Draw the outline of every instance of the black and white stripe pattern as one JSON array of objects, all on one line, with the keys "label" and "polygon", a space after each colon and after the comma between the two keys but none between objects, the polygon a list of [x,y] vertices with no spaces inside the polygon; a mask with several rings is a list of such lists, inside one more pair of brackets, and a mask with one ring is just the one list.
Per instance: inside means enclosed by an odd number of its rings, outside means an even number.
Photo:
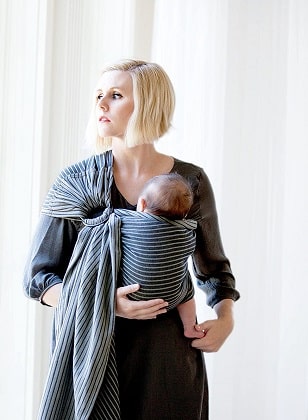
[{"label": "black and white stripe pattern", "polygon": [[[93,411],[95,416],[98,409],[102,412],[101,419],[120,419],[118,389],[113,336],[115,313],[115,300],[116,276],[119,266],[119,261],[116,253],[110,253],[110,237],[120,236],[113,231],[118,228],[116,219],[107,214],[106,223],[95,226],[86,226],[81,232],[77,241],[71,262],[63,282],[63,290],[55,318],[56,334],[56,343],[53,353],[48,377],[39,417],[43,419],[88,419]],[[97,399],[99,408],[95,406]],[[107,397],[110,392],[110,398]]]},{"label": "black and white stripe pattern", "polygon": [[[94,157],[64,170],[48,193],[42,212],[50,216],[81,220],[85,224],[78,237],[71,260],[64,278],[62,292],[54,320],[55,340],[50,367],[38,417],[41,420],[73,420],[100,419],[117,420],[121,418],[114,342],[115,304],[115,296],[121,261],[121,250],[123,250],[123,259],[128,261],[122,268],[124,273],[134,262],[137,257],[129,252],[141,246],[139,254],[144,256],[148,254],[146,268],[157,256],[157,240],[165,243],[171,251],[161,253],[160,263],[165,263],[165,278],[162,271],[159,275],[163,280],[155,285],[165,290],[167,278],[174,274],[183,279],[185,267],[177,274],[171,266],[185,250],[189,254],[193,251],[195,222],[191,221],[170,222],[160,217],[119,209],[112,211],[110,197],[112,181],[112,153],[108,153]],[[102,215],[93,219],[88,219],[87,215],[97,208],[105,209]],[[151,298],[145,286],[137,298]],[[183,291],[181,299],[191,297],[191,289]],[[145,227],[155,223],[155,238],[150,235],[151,226]],[[133,282],[140,282],[140,273],[135,273]],[[135,271],[133,268],[124,279],[130,278]],[[177,305],[176,296],[172,305]],[[155,252],[149,254],[150,247]],[[121,235],[123,244],[121,249]]]},{"label": "black and white stripe pattern", "polygon": [[126,210],[115,210],[116,214],[120,214],[121,220],[122,260],[121,266],[122,284],[126,285],[140,283],[140,289],[129,296],[135,300],[146,300],[156,298],[161,298],[169,302],[168,309],[173,309],[179,304],[193,297],[194,291],[187,264],[188,257],[193,253],[195,246],[195,230],[197,223],[192,220],[182,220],[176,221],[145,213],[134,212]]}]

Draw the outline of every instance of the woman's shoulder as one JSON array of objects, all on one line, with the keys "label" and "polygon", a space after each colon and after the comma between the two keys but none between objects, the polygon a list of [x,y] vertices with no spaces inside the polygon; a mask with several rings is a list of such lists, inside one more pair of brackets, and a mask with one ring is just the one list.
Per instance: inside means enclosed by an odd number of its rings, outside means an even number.
[{"label": "woman's shoulder", "polygon": [[185,177],[190,179],[193,178],[202,179],[206,179],[208,182],[208,178],[203,168],[193,163],[184,161],[174,157],[174,161],[173,172],[176,172]]},{"label": "woman's shoulder", "polygon": [[93,155],[83,160],[65,167],[60,173],[59,176],[62,178],[70,178],[79,177],[94,171],[97,172],[105,168],[112,168],[112,154],[111,150],[106,152],[98,155]]},{"label": "woman's shoulder", "polygon": [[190,162],[186,162],[176,158],[174,158],[174,164],[173,171],[178,173],[188,180],[189,184],[190,184],[195,196],[195,199],[201,200],[214,201],[214,196],[212,186],[210,181],[207,175],[202,167]]}]

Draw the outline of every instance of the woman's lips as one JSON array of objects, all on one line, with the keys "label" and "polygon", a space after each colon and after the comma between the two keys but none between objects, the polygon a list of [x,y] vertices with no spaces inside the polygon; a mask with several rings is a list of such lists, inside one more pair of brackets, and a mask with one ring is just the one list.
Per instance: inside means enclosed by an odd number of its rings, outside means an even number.
[{"label": "woman's lips", "polygon": [[104,122],[102,123],[106,122],[110,122],[110,121],[107,117],[103,116],[102,115],[99,119],[99,122]]}]

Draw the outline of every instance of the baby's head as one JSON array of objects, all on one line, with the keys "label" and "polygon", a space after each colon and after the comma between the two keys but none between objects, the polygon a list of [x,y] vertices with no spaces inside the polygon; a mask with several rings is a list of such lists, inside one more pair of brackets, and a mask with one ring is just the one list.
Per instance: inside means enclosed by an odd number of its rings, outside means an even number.
[{"label": "baby's head", "polygon": [[193,194],[189,184],[181,175],[174,173],[170,173],[168,174],[159,175],[150,179],[145,185],[139,197],[137,207],[137,211],[142,211],[156,215],[163,216],[172,219],[182,219],[186,217],[190,209],[193,202]]}]

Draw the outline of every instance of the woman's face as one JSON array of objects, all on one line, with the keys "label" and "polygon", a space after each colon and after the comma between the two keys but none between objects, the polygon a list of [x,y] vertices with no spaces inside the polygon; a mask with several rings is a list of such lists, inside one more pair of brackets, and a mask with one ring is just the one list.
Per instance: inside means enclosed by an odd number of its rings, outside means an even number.
[{"label": "woman's face", "polygon": [[107,72],[102,75],[97,85],[96,98],[97,98],[96,109],[96,118],[99,137],[115,137],[123,139],[124,137],[128,122],[134,109],[133,88],[132,78],[128,72],[120,71],[116,70]]}]

